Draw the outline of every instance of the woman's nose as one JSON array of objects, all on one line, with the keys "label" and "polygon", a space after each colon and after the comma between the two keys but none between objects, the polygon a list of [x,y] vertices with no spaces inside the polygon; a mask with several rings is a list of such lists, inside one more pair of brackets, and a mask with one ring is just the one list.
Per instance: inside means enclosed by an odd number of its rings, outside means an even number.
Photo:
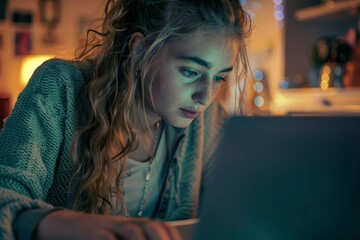
[{"label": "woman's nose", "polygon": [[206,105],[210,104],[211,99],[212,95],[212,82],[208,76],[202,76],[199,80],[195,82],[195,90],[192,96],[193,101],[202,105]]}]

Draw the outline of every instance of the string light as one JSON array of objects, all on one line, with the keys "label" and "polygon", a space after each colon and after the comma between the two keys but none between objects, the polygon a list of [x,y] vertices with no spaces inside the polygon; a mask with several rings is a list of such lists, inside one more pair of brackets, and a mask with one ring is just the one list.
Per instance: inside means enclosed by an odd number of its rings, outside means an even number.
[{"label": "string light", "polygon": [[284,17],[285,19],[284,8],[283,1],[281,0],[273,0],[274,8],[274,14],[275,22],[275,26],[279,28],[283,28],[284,26]]},{"label": "string light", "polygon": [[241,5],[242,5],[251,19],[254,20],[256,16],[256,11],[258,11],[262,9],[262,5],[261,1],[257,1],[255,0],[251,1],[243,0],[239,0]]},{"label": "string light", "polygon": [[258,93],[261,93],[263,91],[263,87],[264,88],[262,83],[260,82],[256,82],[254,85],[254,91]]},{"label": "string light", "polygon": [[263,96],[264,85],[263,82],[264,78],[264,74],[262,70],[255,70],[253,74],[254,80],[255,82],[253,86],[253,89],[255,93],[255,96],[253,100],[253,104],[257,107],[260,108],[264,106],[265,102],[265,100]]},{"label": "string light", "polygon": [[264,76],[263,72],[259,70],[255,70],[254,73],[254,78],[258,81],[262,81],[264,77]]},{"label": "string light", "polygon": [[322,68],[321,75],[321,79],[320,86],[322,90],[325,90],[329,88],[329,84],[330,78],[331,70],[330,66],[325,64]]},{"label": "string light", "polygon": [[256,96],[254,100],[254,102],[255,106],[260,107],[262,107],[264,105],[264,101],[265,102],[263,97],[261,96]]}]

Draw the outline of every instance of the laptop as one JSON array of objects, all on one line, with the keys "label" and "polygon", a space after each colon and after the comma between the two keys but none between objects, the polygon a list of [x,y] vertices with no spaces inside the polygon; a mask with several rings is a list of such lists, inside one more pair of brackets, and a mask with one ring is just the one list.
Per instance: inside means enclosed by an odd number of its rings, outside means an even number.
[{"label": "laptop", "polygon": [[360,116],[312,116],[290,117],[260,116],[262,117],[233,117],[228,123],[216,154],[215,169],[200,208],[200,220],[190,238],[194,240],[230,239],[249,240],[345,239],[360,239]]}]

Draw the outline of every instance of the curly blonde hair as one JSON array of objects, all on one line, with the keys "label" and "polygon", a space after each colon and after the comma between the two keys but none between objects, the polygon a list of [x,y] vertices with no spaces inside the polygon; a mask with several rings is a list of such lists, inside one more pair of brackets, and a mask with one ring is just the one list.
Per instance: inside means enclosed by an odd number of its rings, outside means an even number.
[{"label": "curly blonde hair", "polygon": [[[248,60],[244,41],[251,29],[249,18],[237,0],[107,0],[105,11],[100,30],[88,29],[87,42],[78,59],[88,66],[84,75],[86,83],[81,96],[81,111],[83,115],[80,127],[74,137],[73,150],[72,155],[78,168],[76,173],[80,178],[74,209],[93,213],[114,214],[120,206],[124,214],[124,202],[122,190],[118,184],[126,167],[127,155],[139,146],[138,138],[140,122],[139,117],[146,118],[145,111],[153,108],[150,88],[152,81],[161,73],[155,66],[164,46],[171,41],[182,40],[197,32],[218,33],[224,33],[229,40],[234,41],[239,45],[237,67],[243,66],[237,75],[238,80],[248,72]],[[129,45],[130,39],[135,32],[141,32],[145,37],[143,50],[132,55]],[[143,116],[139,116],[139,107],[144,110]],[[113,204],[112,200],[114,196],[117,201]]]}]

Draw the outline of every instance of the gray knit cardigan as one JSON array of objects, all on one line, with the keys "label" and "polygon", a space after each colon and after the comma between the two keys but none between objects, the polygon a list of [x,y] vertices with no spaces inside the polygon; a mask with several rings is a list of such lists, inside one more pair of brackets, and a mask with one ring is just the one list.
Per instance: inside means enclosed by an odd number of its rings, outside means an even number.
[{"label": "gray knit cardigan", "polygon": [[[77,188],[73,188],[70,180],[74,172],[74,168],[70,153],[73,135],[76,130],[76,106],[75,101],[84,84],[84,79],[81,71],[75,63],[57,59],[47,61],[37,69],[25,89],[20,95],[10,117],[6,121],[5,126],[0,135],[0,239],[31,239],[33,231],[38,223],[44,215],[58,208],[70,208]],[[179,130],[167,125],[167,131],[174,131],[178,139],[175,146],[169,149],[168,172],[154,218],[167,220],[177,220],[197,217],[200,198],[210,171],[212,163],[211,159],[219,139],[226,116],[224,111],[219,104],[212,104],[205,113],[197,117],[187,129]]]}]

